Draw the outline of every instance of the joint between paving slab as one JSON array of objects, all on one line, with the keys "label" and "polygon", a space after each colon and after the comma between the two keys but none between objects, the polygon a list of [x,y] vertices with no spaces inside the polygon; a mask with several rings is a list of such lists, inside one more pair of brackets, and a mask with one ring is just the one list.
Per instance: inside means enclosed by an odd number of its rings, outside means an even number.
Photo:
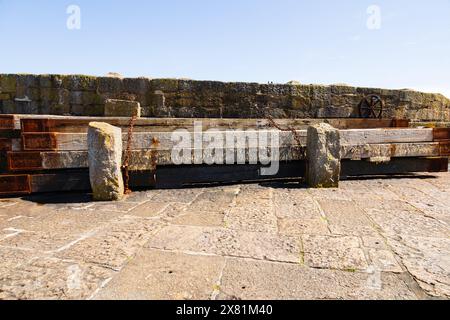
[{"label": "joint between paving slab", "polygon": [[[358,208],[359,207],[372,224],[375,229],[383,240],[386,246],[393,255],[396,261],[404,272],[400,273],[400,275],[404,275],[405,279],[402,278],[402,280],[409,289],[420,299],[424,299],[424,297],[432,297],[423,289],[422,289],[418,283],[418,279],[414,276],[404,264],[402,259],[396,253],[389,244],[386,237],[383,234],[379,225],[375,223],[370,215],[368,215],[365,209],[361,207],[353,200],[352,200]],[[408,202],[403,199],[403,201]]]},{"label": "joint between paving slab", "polygon": [[225,260],[223,265],[220,271],[218,279],[211,295],[210,301],[211,300],[215,301],[217,297],[220,293],[221,291],[222,280],[225,268],[226,268],[228,260],[227,258],[223,259]]}]

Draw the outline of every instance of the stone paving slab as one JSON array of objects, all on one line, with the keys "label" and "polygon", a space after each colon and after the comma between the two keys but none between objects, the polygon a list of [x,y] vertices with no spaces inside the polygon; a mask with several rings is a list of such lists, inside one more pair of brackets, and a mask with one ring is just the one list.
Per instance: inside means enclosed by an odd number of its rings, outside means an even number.
[{"label": "stone paving slab", "polygon": [[428,293],[434,296],[445,296],[450,297],[450,239],[434,238],[426,237],[401,236],[394,238],[388,238],[388,242],[405,267],[417,281],[419,285]]},{"label": "stone paving slab", "polygon": [[221,272],[224,266],[225,259],[217,256],[206,256],[192,255],[154,250],[142,250],[139,255],[130,262],[127,266],[104,290],[94,297],[95,299],[106,300],[146,300],[173,299],[177,300],[200,299],[207,300],[211,298],[217,286]]},{"label": "stone paving slab", "polygon": [[352,201],[330,200],[319,200],[319,204],[323,211],[327,219],[329,228],[332,234],[339,235],[371,236],[373,236],[377,234],[373,224],[361,209]]},{"label": "stone paving slab", "polygon": [[327,269],[354,270],[366,270],[368,267],[368,263],[361,245],[360,239],[352,236],[319,236],[305,235],[303,238],[303,242],[304,258],[306,265],[314,268]]},{"label": "stone paving slab", "polygon": [[[409,289],[405,283],[396,275],[381,273],[377,275],[365,273],[318,269],[313,269],[303,266],[290,264],[276,263],[238,259],[228,260],[221,279],[219,299],[352,299],[413,299],[417,298]],[[378,284],[374,287],[372,283]]]},{"label": "stone paving slab", "polygon": [[172,190],[154,190],[135,192],[116,203],[92,202],[87,194],[52,194],[0,200],[0,299],[303,299],[450,299],[450,172],[403,178],[342,181],[340,189],[307,189],[296,183],[272,183]]},{"label": "stone paving slab", "polygon": [[169,226],[160,232],[152,239],[148,243],[146,247],[165,250],[190,253],[252,258],[256,259],[297,263],[301,263],[301,242],[299,238],[273,234],[269,233],[263,233],[239,231],[222,228],[209,228],[182,226]]},{"label": "stone paving slab", "polygon": [[163,224],[157,221],[127,216],[112,223],[109,228],[106,228],[96,233],[91,236],[81,240],[64,250],[59,250],[57,256],[64,259],[71,259],[82,260],[83,262],[96,264],[118,271],[132,258],[139,248],[141,248],[152,236],[162,229]]}]

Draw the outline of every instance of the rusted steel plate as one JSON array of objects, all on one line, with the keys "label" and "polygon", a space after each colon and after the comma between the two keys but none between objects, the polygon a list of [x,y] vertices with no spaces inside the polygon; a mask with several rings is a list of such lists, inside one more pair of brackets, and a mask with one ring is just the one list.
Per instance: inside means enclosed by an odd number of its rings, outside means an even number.
[{"label": "rusted steel plate", "polygon": [[434,141],[449,140],[450,140],[450,128],[435,128],[434,127],[433,132]]},{"label": "rusted steel plate", "polygon": [[43,169],[42,165],[43,161],[42,156],[40,152],[8,152],[7,156],[8,170],[14,171],[19,170],[41,170]]},{"label": "rusted steel plate", "polygon": [[26,151],[35,151],[56,150],[57,148],[57,141],[56,134],[52,133],[28,133],[22,135],[23,149]]},{"label": "rusted steel plate", "polygon": [[30,194],[31,190],[30,175],[0,175],[0,195],[9,195]]}]

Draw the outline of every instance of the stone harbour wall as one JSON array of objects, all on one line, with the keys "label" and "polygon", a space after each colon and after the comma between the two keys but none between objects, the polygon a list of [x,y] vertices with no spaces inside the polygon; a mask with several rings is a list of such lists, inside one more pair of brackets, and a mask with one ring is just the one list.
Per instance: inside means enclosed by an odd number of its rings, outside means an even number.
[{"label": "stone harbour wall", "polygon": [[68,115],[91,116],[103,116],[106,99],[133,100],[139,102],[142,108],[142,117],[229,118],[263,118],[269,115],[275,118],[313,118],[358,117],[357,105],[363,97],[369,94],[379,94],[386,103],[384,118],[408,118],[412,120],[429,121],[450,121],[450,100],[440,94],[423,93],[410,90],[392,90],[373,88],[360,88],[343,85],[266,84],[248,83],[228,83],[213,81],[201,81],[174,79],[126,78],[112,77],[98,77],[78,75],[52,75],[0,74],[0,113]]}]

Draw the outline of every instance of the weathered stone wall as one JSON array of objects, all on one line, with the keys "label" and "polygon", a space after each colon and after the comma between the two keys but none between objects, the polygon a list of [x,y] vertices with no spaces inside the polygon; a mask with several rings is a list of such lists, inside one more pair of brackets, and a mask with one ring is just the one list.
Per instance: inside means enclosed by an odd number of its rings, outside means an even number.
[{"label": "weathered stone wall", "polygon": [[237,83],[165,79],[95,77],[75,75],[11,75],[1,74],[0,79],[0,113],[15,113],[40,114],[102,116],[104,112],[105,99],[134,99],[142,105],[142,117],[185,117],[262,118],[269,114],[277,118],[358,117],[357,104],[367,94],[380,94],[386,103],[385,117],[409,118],[414,120],[431,121],[450,121],[450,100],[439,94],[429,94],[406,90],[394,90],[361,88],[339,85],[326,86],[314,85]]}]

